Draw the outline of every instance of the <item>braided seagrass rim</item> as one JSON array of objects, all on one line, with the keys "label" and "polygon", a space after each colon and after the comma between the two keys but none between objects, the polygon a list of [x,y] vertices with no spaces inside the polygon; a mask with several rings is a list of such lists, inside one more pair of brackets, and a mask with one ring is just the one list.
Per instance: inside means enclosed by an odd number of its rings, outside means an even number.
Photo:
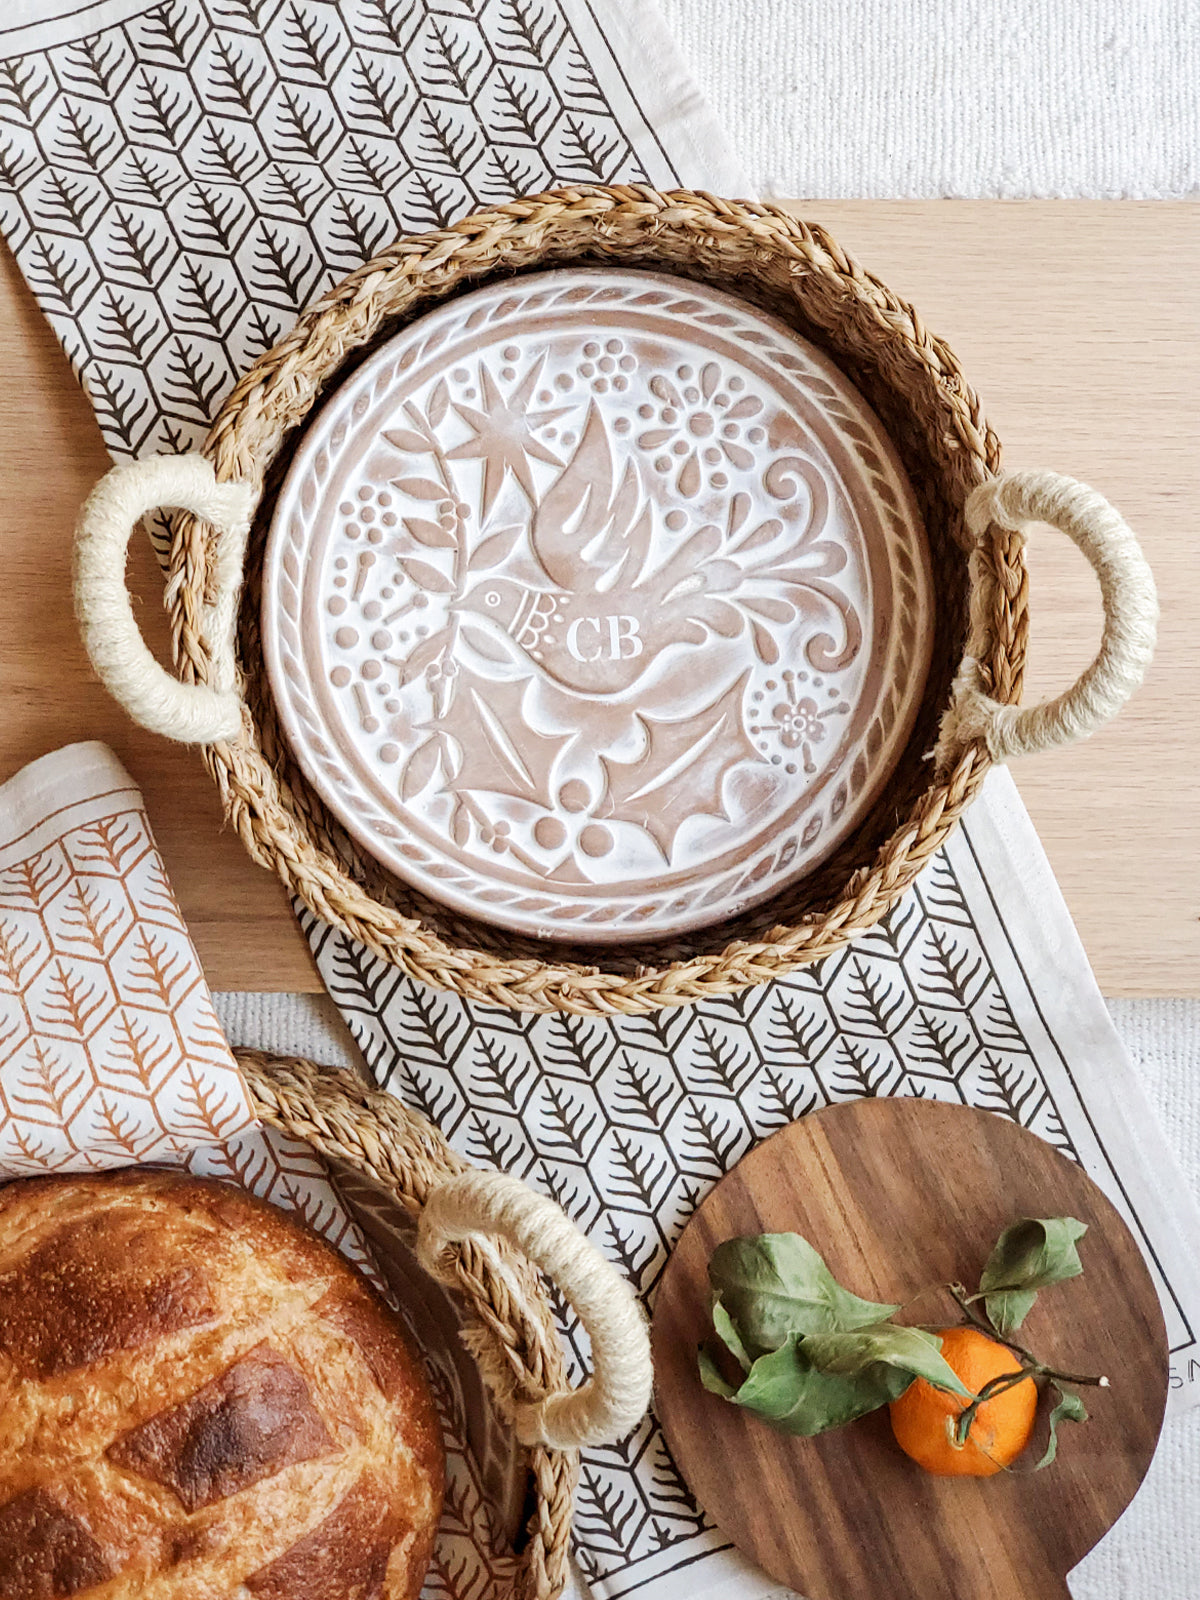
[{"label": "braided seagrass rim", "polygon": [[[242,732],[204,748],[228,816],[249,852],[316,914],[414,978],[479,1003],[518,1010],[637,1015],[758,985],[826,956],[879,920],[947,839],[992,763],[984,739],[967,737],[929,762],[967,631],[963,508],[969,495],[998,466],[999,448],[949,348],[927,331],[914,310],[846,256],[825,232],[777,208],[684,191],[578,186],[484,210],[444,230],[403,239],[331,290],[245,374],[219,413],[204,448],[219,480],[245,479],[259,496],[241,615]],[[289,459],[288,441],[326,388],[364,356],[370,345],[447,295],[490,276],[571,262],[643,265],[727,287],[783,317],[834,357],[879,412],[915,484],[929,534],[939,608],[933,668],[912,742],[883,798],[858,834],[820,870],[753,915],[684,943],[597,956],[490,931],[430,905],[363,855],[310,791],[279,734],[262,667],[258,617],[262,545],[274,497]],[[979,689],[1005,706],[1018,700],[1027,631],[1027,583],[1019,533],[999,536],[977,555],[989,645],[979,661]],[[203,610],[213,591],[212,557],[199,522],[184,518],[172,544],[166,598],[180,674],[189,683],[211,682]]]},{"label": "braided seagrass rim", "polygon": [[[235,1054],[261,1121],[301,1140],[329,1159],[348,1166],[383,1187],[408,1219],[417,1220],[431,1192],[447,1179],[469,1170],[432,1125],[410,1112],[394,1096],[368,1087],[351,1073],[296,1058],[278,1058],[239,1048]],[[500,1241],[488,1255],[468,1241],[453,1253],[453,1287],[474,1316],[471,1348],[502,1413],[511,1417],[517,1405],[567,1387],[565,1362],[543,1284],[529,1263]],[[513,1600],[555,1600],[566,1583],[573,1499],[578,1471],[578,1452],[535,1446],[527,1451],[533,1502],[522,1553],[513,1559]]]}]

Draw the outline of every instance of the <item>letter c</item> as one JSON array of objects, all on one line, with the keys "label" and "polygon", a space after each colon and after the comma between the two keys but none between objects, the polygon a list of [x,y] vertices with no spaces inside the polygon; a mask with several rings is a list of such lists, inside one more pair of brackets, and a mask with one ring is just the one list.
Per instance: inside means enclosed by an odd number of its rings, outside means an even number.
[{"label": "letter c", "polygon": [[[597,619],[585,616],[575,619],[570,625],[567,635],[567,647],[570,654],[578,661],[585,664],[597,661],[601,655],[601,646],[599,642],[599,625]],[[579,647],[579,631],[586,623],[597,633],[597,644],[593,654],[585,655]]]}]

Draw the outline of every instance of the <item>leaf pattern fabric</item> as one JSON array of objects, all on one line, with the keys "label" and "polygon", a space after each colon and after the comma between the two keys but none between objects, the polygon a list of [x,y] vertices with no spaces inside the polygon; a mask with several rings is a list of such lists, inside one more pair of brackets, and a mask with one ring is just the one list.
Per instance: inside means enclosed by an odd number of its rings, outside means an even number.
[{"label": "leaf pattern fabric", "polygon": [[112,24],[82,32],[65,20],[62,43],[27,52],[27,28],[0,26],[0,227],[93,402],[107,445],[116,458],[192,449],[235,380],[323,290],[404,233],[440,227],[482,205],[569,181],[674,183],[680,176],[647,127],[586,4],[573,0],[157,0]]},{"label": "leaf pattern fabric", "polygon": [[105,746],[91,743],[68,747],[28,766],[0,788],[0,1179],[45,1172],[92,1171],[163,1159],[233,1137],[256,1125],[254,1115],[150,831],[140,792]]}]

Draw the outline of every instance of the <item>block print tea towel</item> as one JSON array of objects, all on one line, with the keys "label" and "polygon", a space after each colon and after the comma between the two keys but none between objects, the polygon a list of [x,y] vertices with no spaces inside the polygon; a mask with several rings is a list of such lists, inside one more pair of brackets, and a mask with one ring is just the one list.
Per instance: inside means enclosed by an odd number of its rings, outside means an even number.
[{"label": "block print tea towel", "polygon": [[186,1150],[229,1138],[256,1124],[244,1086],[222,1033],[202,971],[173,896],[147,820],[140,791],[104,745],[85,742],[42,757],[0,786],[0,1179],[39,1172],[95,1170],[176,1157]]}]

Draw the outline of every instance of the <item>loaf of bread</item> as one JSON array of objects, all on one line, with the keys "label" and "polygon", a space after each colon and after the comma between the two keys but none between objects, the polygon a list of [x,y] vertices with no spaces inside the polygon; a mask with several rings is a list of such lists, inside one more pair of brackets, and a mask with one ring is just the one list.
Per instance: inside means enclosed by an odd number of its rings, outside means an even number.
[{"label": "loaf of bread", "polygon": [[97,1594],[108,1600],[406,1600],[417,1595],[429,1560],[441,1502],[444,1466],[438,1424],[423,1373],[391,1313],[347,1262],[287,1215],[226,1183],[148,1169],[103,1176],[22,1180],[0,1188],[0,1600],[55,1600]]}]

